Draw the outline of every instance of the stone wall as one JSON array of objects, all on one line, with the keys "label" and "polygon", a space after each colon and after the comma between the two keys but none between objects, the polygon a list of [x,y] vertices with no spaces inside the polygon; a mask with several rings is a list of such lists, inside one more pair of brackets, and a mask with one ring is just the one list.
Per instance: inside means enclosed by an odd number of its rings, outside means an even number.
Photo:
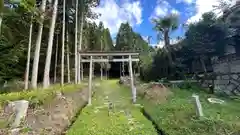
[{"label": "stone wall", "polygon": [[230,62],[225,61],[221,63],[214,64],[213,67],[213,71],[216,73],[230,73],[228,72],[233,73],[240,73],[240,60],[236,60],[232,61],[228,61]]},{"label": "stone wall", "polygon": [[240,94],[240,58],[235,55],[237,54],[231,54],[221,57],[217,57],[219,58],[215,59],[212,61],[213,65],[213,71],[216,77],[214,81],[215,89],[218,90],[222,91],[227,94],[233,94],[237,95]]},{"label": "stone wall", "polygon": [[217,74],[216,79],[214,81],[215,89],[223,92],[229,95],[240,95],[240,73],[232,73],[230,74]]}]

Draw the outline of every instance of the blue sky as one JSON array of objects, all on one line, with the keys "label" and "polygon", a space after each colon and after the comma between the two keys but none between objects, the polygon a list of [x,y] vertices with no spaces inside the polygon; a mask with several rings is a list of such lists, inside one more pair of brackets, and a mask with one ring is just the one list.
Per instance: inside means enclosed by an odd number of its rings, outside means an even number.
[{"label": "blue sky", "polygon": [[[139,33],[145,38],[148,36],[152,36],[151,44],[155,45],[159,44],[156,39],[156,33],[153,29],[153,25],[151,22],[151,18],[162,17],[168,14],[173,13],[179,15],[179,21],[180,25],[179,29],[171,34],[172,41],[178,36],[184,36],[184,29],[182,26],[182,24],[198,21],[203,13],[213,10],[213,6],[219,4],[219,1],[225,1],[229,3],[229,4],[233,4],[236,0],[221,0],[101,0],[101,4],[97,7],[91,10],[97,13],[99,13],[102,15],[94,22],[98,23],[102,21],[105,27],[109,28],[112,36],[115,37],[119,27],[122,22],[129,22],[135,31]],[[214,10],[214,12],[219,13],[219,11]]]}]

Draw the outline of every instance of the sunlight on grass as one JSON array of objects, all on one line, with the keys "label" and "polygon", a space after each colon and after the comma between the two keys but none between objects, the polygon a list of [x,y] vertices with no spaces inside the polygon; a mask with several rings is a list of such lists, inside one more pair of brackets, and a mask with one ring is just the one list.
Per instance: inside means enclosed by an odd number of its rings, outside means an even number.
[{"label": "sunlight on grass", "polygon": [[46,89],[38,88],[40,89],[32,90],[24,90],[20,92],[15,92],[4,94],[0,94],[0,105],[2,106],[8,102],[10,101],[21,100],[26,100],[30,101],[30,106],[33,105],[33,106],[38,105],[45,104],[43,103],[51,101],[56,95],[56,92],[59,91],[64,92],[62,93],[70,92],[78,90],[82,88],[82,85],[78,85],[70,84],[62,87],[59,85],[53,85]]},{"label": "sunlight on grass", "polygon": [[[144,106],[146,110],[163,131],[171,135],[219,135],[235,133],[240,134],[240,114],[239,116],[240,108],[239,109],[240,103],[232,100],[224,99],[226,102],[226,104],[222,105],[208,103],[207,98],[211,96],[211,95],[205,93],[200,90],[194,90],[177,89],[173,90],[174,95],[168,99],[168,102],[157,105],[145,100],[144,99],[140,101]],[[205,118],[199,120],[196,116],[194,105],[191,97],[192,93],[197,93],[200,97],[201,102],[203,107]]]},{"label": "sunlight on grass", "polygon": [[[111,80],[109,81],[103,81],[100,88],[96,90],[96,92],[94,96],[93,101],[91,106],[87,106],[82,112],[76,121],[67,133],[67,135],[81,135],[79,134],[88,135],[156,135],[156,132],[152,126],[151,122],[146,119],[142,114],[139,109],[140,108],[134,107],[131,103],[131,94],[130,90],[124,88],[117,85],[117,80]],[[109,103],[112,103],[112,108],[109,108]]]}]

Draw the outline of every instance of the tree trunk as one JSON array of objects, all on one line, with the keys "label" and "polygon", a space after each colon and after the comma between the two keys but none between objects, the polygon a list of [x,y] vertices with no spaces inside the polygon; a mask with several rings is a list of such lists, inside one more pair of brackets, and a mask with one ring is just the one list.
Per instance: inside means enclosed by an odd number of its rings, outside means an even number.
[{"label": "tree trunk", "polygon": [[54,83],[56,83],[56,78],[57,74],[56,76],[57,72],[57,68],[58,54],[58,34],[56,37],[56,47],[55,60],[54,73]]},{"label": "tree trunk", "polygon": [[169,46],[170,46],[169,30],[165,30],[164,32],[164,36],[165,48],[167,52],[167,54],[170,64],[171,67],[173,63],[173,61],[170,48]]},{"label": "tree trunk", "polygon": [[[125,65],[123,61],[122,63],[122,69],[121,73],[122,71],[122,76],[125,76]],[[124,56],[122,56],[122,59],[124,59]]]},{"label": "tree trunk", "polygon": [[71,81],[70,76],[70,62],[69,53],[70,55],[69,46],[69,35],[67,30],[67,40],[66,38],[67,42],[67,69],[68,79],[68,83],[72,82]]},{"label": "tree trunk", "polygon": [[75,18],[75,81],[74,81],[76,85],[78,81],[78,56],[77,43],[78,33],[77,35],[78,31],[78,23],[77,25],[78,19],[78,0],[76,0],[76,4],[75,7],[76,5]]},{"label": "tree trunk", "polygon": [[[83,31],[84,19],[84,11],[82,11],[82,13],[80,23],[80,30],[79,45],[78,50],[80,51],[82,48],[82,35]],[[81,66],[81,57],[79,53],[78,56],[79,60],[78,58],[78,65],[79,63],[78,67],[79,65],[78,70],[79,68],[78,79],[78,83],[81,83],[81,69],[82,71]]]},{"label": "tree trunk", "polygon": [[207,71],[205,63],[203,59],[204,58],[200,58],[200,60],[204,73],[208,72]]},{"label": "tree trunk", "polygon": [[45,88],[49,87],[50,81],[50,77],[49,75],[51,62],[52,50],[54,36],[55,26],[57,16],[58,0],[55,0],[54,3],[51,24],[49,33],[49,37],[48,44],[47,53],[45,65],[44,75],[43,82],[43,87]]},{"label": "tree trunk", "polygon": [[40,17],[39,27],[38,28],[38,32],[35,48],[34,57],[33,66],[32,73],[31,84],[32,88],[36,88],[37,87],[38,71],[39,59],[40,51],[42,36],[43,26],[44,18],[44,14],[46,6],[46,0],[42,0],[42,4],[40,8],[40,9],[42,13]]},{"label": "tree trunk", "polygon": [[2,27],[2,21],[3,17],[1,12],[0,14],[0,35],[1,33],[1,27],[2,29],[1,25]]},{"label": "tree trunk", "polygon": [[170,31],[166,30],[164,32],[164,38],[165,46],[168,47],[170,45],[169,32]]},{"label": "tree trunk", "polygon": [[29,79],[29,73],[30,63],[31,51],[32,37],[32,29],[33,25],[32,21],[32,17],[31,16],[31,21],[29,31],[29,41],[28,45],[27,60],[26,67],[25,78],[25,82],[24,80],[25,84],[24,90],[25,88],[25,90],[28,89]]},{"label": "tree trunk", "polygon": [[83,70],[83,64],[81,63],[80,67],[81,65],[81,78],[83,81],[83,72],[84,68]]},{"label": "tree trunk", "polygon": [[62,50],[61,65],[61,86],[63,86],[64,82],[64,57],[65,53],[64,55],[65,51],[65,11],[66,13],[65,9],[66,5],[66,0],[63,0],[63,19],[62,34]]},{"label": "tree trunk", "polygon": [[[101,80],[103,80],[103,73],[102,62],[101,64],[101,70],[100,68],[101,72],[100,70],[101,74]],[[101,59],[102,59],[102,58],[101,57]]]},{"label": "tree trunk", "polygon": [[[102,81],[103,79],[103,63],[101,61],[100,66],[101,78]],[[101,43],[100,41],[101,47],[101,52],[103,48],[102,45],[102,35],[101,37],[101,41],[100,39]],[[101,60],[103,58],[101,55]]]}]

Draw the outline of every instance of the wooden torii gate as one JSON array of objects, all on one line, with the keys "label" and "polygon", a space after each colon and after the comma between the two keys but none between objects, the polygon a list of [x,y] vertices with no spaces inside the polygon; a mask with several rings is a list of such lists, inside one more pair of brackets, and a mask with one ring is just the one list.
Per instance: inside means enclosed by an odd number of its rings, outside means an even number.
[{"label": "wooden torii gate", "polygon": [[[89,90],[88,105],[91,105],[92,89],[92,81],[93,67],[93,63],[96,62],[128,62],[129,64],[129,71],[131,83],[132,97],[133,103],[137,102],[136,101],[136,89],[134,85],[133,71],[132,66],[132,62],[138,62],[139,60],[138,55],[139,57],[139,53],[137,52],[115,52],[117,51],[109,52],[95,51],[81,52],[81,51],[79,52],[80,58],[80,63],[90,63],[89,72]],[[109,56],[122,56],[121,58],[117,58],[109,59]],[[98,57],[99,58],[94,58],[94,57]],[[86,57],[88,58],[83,58]]]}]

